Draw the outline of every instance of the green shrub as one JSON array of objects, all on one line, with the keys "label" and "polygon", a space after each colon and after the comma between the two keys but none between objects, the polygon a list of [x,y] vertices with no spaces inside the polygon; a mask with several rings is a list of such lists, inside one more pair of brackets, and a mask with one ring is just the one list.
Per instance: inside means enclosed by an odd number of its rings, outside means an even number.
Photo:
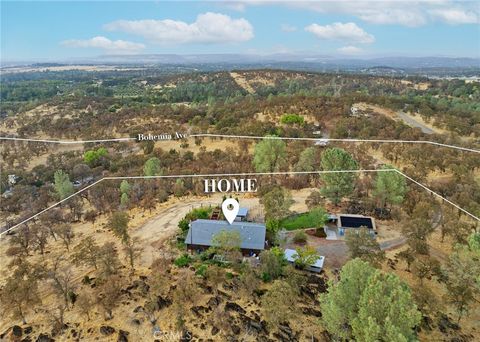
[{"label": "green shrub", "polygon": [[195,274],[202,277],[206,277],[205,276],[208,266],[204,264],[201,264],[197,269]]},{"label": "green shrub", "polygon": [[102,158],[107,156],[108,152],[105,148],[101,147],[95,150],[90,150],[84,153],[84,162],[90,166],[90,167],[94,167],[99,165],[99,163]]},{"label": "green shrub", "polygon": [[316,237],[325,238],[327,237],[325,230],[322,228],[319,228],[315,229],[315,235]]},{"label": "green shrub", "polygon": [[183,254],[183,255],[176,259],[175,258],[174,264],[178,267],[185,267],[189,265],[192,260],[190,256],[187,254]]},{"label": "green shrub", "polygon": [[182,241],[176,241],[175,244],[176,248],[180,250],[184,250],[186,249],[186,245],[184,241],[183,242],[183,238]]},{"label": "green shrub", "polygon": [[82,280],[82,284],[87,285],[91,284],[92,279],[87,275],[85,275]]},{"label": "green shrub", "polygon": [[179,222],[178,226],[181,230],[183,232],[187,232],[189,228],[189,221],[185,218],[184,218]]},{"label": "green shrub", "polygon": [[181,231],[185,233],[188,231],[189,227],[189,223],[198,219],[206,219],[210,218],[211,213],[213,209],[211,208],[213,207],[199,207],[201,208],[196,208],[190,211],[183,219],[179,221],[178,226],[181,230]]},{"label": "green shrub", "polygon": [[69,290],[67,294],[69,301],[73,304],[75,303],[78,296],[76,293],[71,290]]},{"label": "green shrub", "polygon": [[266,283],[271,281],[272,279],[271,275],[269,273],[265,272],[263,272],[261,277],[263,282],[267,282]]},{"label": "green shrub", "polygon": [[296,124],[303,125],[304,123],[304,117],[296,114],[284,114],[283,116],[282,114],[281,120],[280,120],[282,124],[287,124],[291,125]]},{"label": "green shrub", "polygon": [[213,255],[212,256],[212,251],[209,249],[206,250],[200,253],[199,257],[201,261],[207,261],[211,259]]},{"label": "green shrub", "polygon": [[189,212],[184,218],[190,221],[193,221],[197,219],[208,219],[210,216],[212,211],[212,207],[199,207],[201,208],[196,208]]},{"label": "green shrub", "polygon": [[181,228],[183,232],[184,231],[188,231],[188,224],[192,221],[199,219],[209,219],[212,211],[212,207],[200,207],[202,208],[197,208],[192,210],[188,213],[186,215],[179,223],[179,228]]},{"label": "green shrub", "polygon": [[306,243],[307,241],[307,237],[306,233],[302,230],[295,232],[295,234],[293,240],[296,243]]}]

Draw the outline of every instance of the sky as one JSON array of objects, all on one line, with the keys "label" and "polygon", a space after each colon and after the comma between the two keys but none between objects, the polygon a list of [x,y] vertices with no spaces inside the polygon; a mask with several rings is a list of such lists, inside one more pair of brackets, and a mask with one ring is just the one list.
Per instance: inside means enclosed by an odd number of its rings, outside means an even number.
[{"label": "sky", "polygon": [[93,1],[76,2],[72,1],[5,1],[1,0],[1,59],[5,61],[45,59],[52,60],[122,54],[177,54],[244,53],[265,55],[278,53],[305,54],[364,58],[386,56],[429,56],[480,57],[480,1],[431,0],[417,1],[392,0],[388,1],[266,1],[262,0],[240,1],[163,1],[149,2],[109,1],[105,2]]}]

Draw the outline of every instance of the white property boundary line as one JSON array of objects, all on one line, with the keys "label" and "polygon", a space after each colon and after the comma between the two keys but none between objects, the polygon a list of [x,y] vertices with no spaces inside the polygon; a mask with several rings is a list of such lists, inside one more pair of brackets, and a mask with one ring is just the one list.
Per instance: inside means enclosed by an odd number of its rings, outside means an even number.
[{"label": "white property boundary line", "polygon": [[[312,138],[281,137],[271,136],[259,136],[237,135],[211,134],[207,133],[203,133],[197,134],[188,135],[187,138],[194,137],[205,137],[220,138],[243,139],[262,140],[267,138],[270,139],[285,140],[308,141],[342,142],[353,143],[362,143],[366,142],[377,143],[397,143],[420,144],[427,144],[470,152],[479,153],[480,155],[480,150],[453,145],[446,144],[425,140],[399,140],[377,139],[356,139]],[[90,143],[113,142],[129,141],[136,140],[136,137],[89,140],[60,140],[38,139],[21,138],[11,137],[0,137],[0,140],[22,141],[31,142],[38,142],[58,144],[81,144]]]},{"label": "white property boundary line", "polygon": [[427,144],[461,150],[476,153],[480,153],[480,150],[472,149],[454,145],[443,144],[441,143],[424,140],[399,140],[377,139],[362,139],[320,138],[304,138],[288,137],[266,136],[233,135],[213,134],[205,134],[193,134],[189,137],[210,137],[227,138],[250,139],[258,140],[269,139],[285,140],[310,141],[340,142],[361,143],[367,142],[378,143],[398,143],[421,144]]},{"label": "white property boundary line", "polygon": [[92,143],[111,142],[128,141],[135,140],[137,139],[132,137],[124,138],[113,138],[109,139],[89,140],[60,140],[38,139],[22,138],[12,137],[0,137],[0,140],[20,141],[31,142],[37,142],[57,144],[77,144]]},{"label": "white property boundary line", "polygon": [[471,213],[420,183],[396,169],[367,169],[363,170],[338,170],[328,171],[324,170],[320,171],[301,171],[279,172],[267,172],[245,173],[208,174],[180,175],[147,176],[115,176],[102,178],[60,201],[55,203],[32,216],[0,233],[0,237],[12,230],[26,223],[40,215],[84,191],[105,180],[115,180],[138,179],[157,179],[180,178],[220,177],[235,176],[254,176],[277,175],[301,175],[316,174],[339,173],[387,172],[396,172],[411,181],[418,185],[427,191],[443,200],[469,216],[479,222],[480,222],[480,218]]}]

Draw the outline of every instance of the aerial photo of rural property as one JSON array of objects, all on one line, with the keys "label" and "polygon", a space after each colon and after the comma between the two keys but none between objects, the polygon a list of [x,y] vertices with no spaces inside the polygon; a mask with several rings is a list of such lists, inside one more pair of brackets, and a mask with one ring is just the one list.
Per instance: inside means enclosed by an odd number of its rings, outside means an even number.
[{"label": "aerial photo of rural property", "polygon": [[480,342],[480,6],[479,1],[380,1],[0,1],[1,24],[0,85],[0,342],[104,341],[109,342],[199,341],[204,342],[350,342]]}]

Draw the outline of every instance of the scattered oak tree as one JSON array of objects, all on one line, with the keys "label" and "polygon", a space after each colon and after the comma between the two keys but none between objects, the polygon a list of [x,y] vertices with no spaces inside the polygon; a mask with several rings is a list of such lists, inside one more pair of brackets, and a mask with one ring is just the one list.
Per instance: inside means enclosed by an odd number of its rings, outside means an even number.
[{"label": "scattered oak tree", "polygon": [[373,267],[380,267],[381,263],[385,260],[385,252],[381,249],[379,244],[376,240],[375,236],[371,234],[368,228],[361,227],[358,229],[353,229],[347,230],[345,237],[345,241],[348,247],[351,259],[359,258],[370,263]]},{"label": "scattered oak tree", "polygon": [[116,212],[112,214],[108,223],[109,228],[111,228],[115,236],[119,238],[124,245],[128,240],[129,239],[128,228],[129,218],[127,213],[122,211],[123,212]]},{"label": "scattered oak tree", "polygon": [[97,264],[100,252],[100,247],[96,243],[92,236],[90,236],[83,239],[74,247],[72,257],[73,262],[77,265],[82,265],[93,267],[97,270]]},{"label": "scattered oak tree", "polygon": [[113,275],[106,280],[101,283],[98,287],[96,291],[96,301],[98,306],[102,309],[104,313],[105,319],[109,319],[113,318],[113,309],[120,303],[120,299],[122,295],[121,291],[123,286],[123,281],[121,277],[117,275]]},{"label": "scattered oak tree", "polygon": [[39,275],[35,271],[33,266],[26,262],[24,262],[21,266],[16,269],[11,276],[7,278],[0,294],[1,311],[7,314],[11,314],[12,318],[17,319],[21,319],[23,324],[27,323],[26,317],[28,312],[37,304],[41,303],[41,301],[38,290]]},{"label": "scattered oak tree", "polygon": [[277,247],[270,248],[272,249],[262,251],[259,256],[261,261],[260,265],[260,269],[262,273],[262,277],[264,281],[268,281],[276,279],[282,275],[283,269],[286,263],[284,256],[283,250]]},{"label": "scattered oak tree", "polygon": [[478,300],[478,296],[480,296],[480,233],[473,233],[468,240],[468,245],[457,245],[454,252],[450,256],[446,268],[447,280],[446,278],[447,295],[446,295],[448,302],[454,306],[458,315],[457,321],[460,322],[461,319],[469,310],[471,303]]},{"label": "scattered oak tree", "polygon": [[107,242],[100,247],[98,254],[98,271],[99,277],[103,279],[107,279],[111,276],[116,274],[121,266],[120,261],[118,257],[118,253],[113,242]]},{"label": "scattered oak tree", "polygon": [[271,190],[263,195],[260,200],[260,202],[264,208],[265,216],[266,220],[280,220],[288,216],[290,212],[289,209],[292,203],[293,203],[290,192],[284,188],[276,186]]},{"label": "scattered oak tree", "polygon": [[288,282],[277,279],[273,283],[271,287],[266,294],[262,296],[261,306],[265,319],[268,325],[273,328],[277,328],[281,323],[285,322],[294,317],[295,317],[298,297],[297,292]]},{"label": "scattered oak tree", "polygon": [[70,249],[70,245],[71,245],[74,234],[73,230],[71,226],[67,224],[61,224],[55,227],[55,232],[58,237],[62,240],[68,252]]},{"label": "scattered oak tree", "polygon": [[238,261],[242,239],[240,233],[236,231],[221,230],[212,237],[212,245],[215,250],[220,254],[224,255],[226,259],[231,262]]},{"label": "scattered oak tree", "polygon": [[143,249],[142,248],[139,243],[139,239],[136,237],[129,239],[124,243],[123,250],[125,254],[127,260],[132,272],[133,272],[135,268],[134,269],[135,262],[140,256]]}]

